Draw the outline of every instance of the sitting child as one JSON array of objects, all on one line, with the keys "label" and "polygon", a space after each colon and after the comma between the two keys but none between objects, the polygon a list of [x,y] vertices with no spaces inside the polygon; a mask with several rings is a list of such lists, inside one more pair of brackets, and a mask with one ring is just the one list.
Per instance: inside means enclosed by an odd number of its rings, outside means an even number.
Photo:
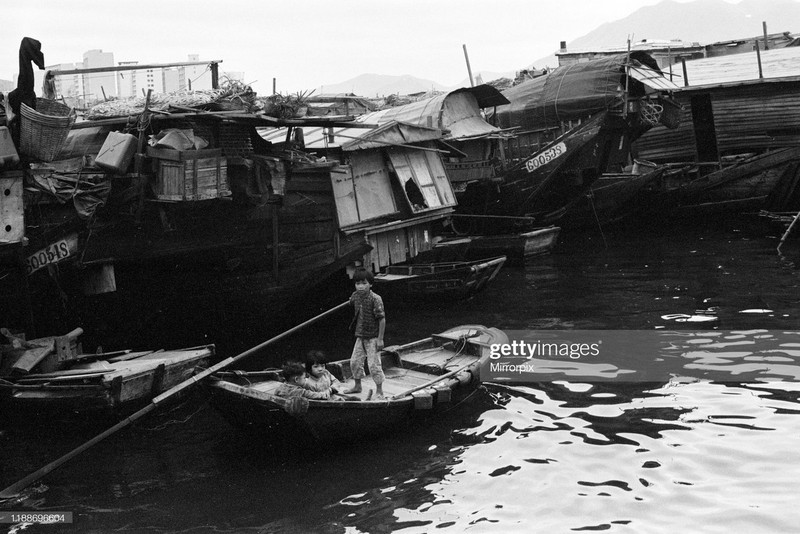
[{"label": "sitting child", "polygon": [[322,351],[316,350],[312,350],[307,354],[305,367],[307,374],[304,386],[308,389],[319,392],[322,391],[331,390],[334,395],[343,389],[341,382],[326,369],[327,359]]},{"label": "sitting child", "polygon": [[307,399],[322,400],[329,400],[332,394],[330,387],[322,391],[313,391],[304,387],[306,382],[305,377],[305,368],[301,362],[291,361],[284,364],[282,368],[282,374],[285,380],[275,391],[275,395],[288,398],[295,397],[302,397]]}]

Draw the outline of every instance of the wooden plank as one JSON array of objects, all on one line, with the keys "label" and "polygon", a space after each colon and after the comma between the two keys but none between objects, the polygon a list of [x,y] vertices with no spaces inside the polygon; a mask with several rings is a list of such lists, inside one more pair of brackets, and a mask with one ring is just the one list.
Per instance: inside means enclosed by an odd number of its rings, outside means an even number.
[{"label": "wooden plank", "polygon": [[108,358],[105,360],[111,363],[129,360],[141,357],[147,355],[151,354],[155,351],[149,351],[133,352],[125,351],[125,353],[121,355]]},{"label": "wooden plank", "polygon": [[448,403],[452,401],[452,391],[447,385],[439,383],[433,386],[436,391],[436,403],[439,404]]},{"label": "wooden plank", "polygon": [[18,243],[22,241],[25,235],[25,230],[23,196],[23,172],[19,171],[0,173],[0,244]]},{"label": "wooden plank", "polygon": [[377,245],[378,267],[381,268],[390,264],[389,244],[389,240],[386,234],[377,234]]},{"label": "wooden plank", "polygon": [[353,175],[351,167],[347,166],[342,168],[348,172],[345,174],[337,174],[332,176],[332,185],[338,218],[339,226],[342,227],[354,224],[360,221],[360,217],[356,200]]},{"label": "wooden plank", "polygon": [[154,370],[153,374],[153,378],[151,383],[150,394],[153,396],[157,396],[163,389],[166,365],[162,363]]},{"label": "wooden plank", "polygon": [[21,373],[26,374],[30,372],[30,371],[50,354],[54,352],[54,346],[52,343],[48,346],[31,348],[26,350],[20,354],[15,363],[13,363],[11,367],[12,373]]},{"label": "wooden plank", "polygon": [[407,249],[407,243],[404,229],[398,229],[387,235],[388,239],[390,259],[390,263],[400,263],[408,259],[406,251]]},{"label": "wooden plank", "polygon": [[429,410],[433,408],[433,398],[431,394],[428,390],[421,390],[423,391],[418,391],[411,394],[414,401],[414,408],[417,410]]},{"label": "wooden plank", "polygon": [[72,370],[53,373],[30,375],[24,378],[20,378],[17,382],[24,383],[53,382],[75,380],[79,380],[102,377],[102,375],[109,373],[112,370]]}]

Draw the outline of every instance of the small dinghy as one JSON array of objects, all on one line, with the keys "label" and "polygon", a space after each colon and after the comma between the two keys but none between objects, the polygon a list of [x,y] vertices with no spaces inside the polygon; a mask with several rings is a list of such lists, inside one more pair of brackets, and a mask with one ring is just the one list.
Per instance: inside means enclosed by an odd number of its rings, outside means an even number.
[{"label": "small dinghy", "polygon": [[[349,400],[311,400],[299,397],[285,398],[274,394],[283,382],[279,371],[244,372],[238,371],[218,373],[210,384],[212,405],[236,426],[281,440],[324,442],[358,440],[367,436],[391,432],[412,421],[440,414],[464,399],[481,384],[481,369],[489,359],[491,345],[509,342],[505,333],[495,328],[467,324],[405,345],[387,347],[381,352],[385,379],[383,386],[385,399],[372,398],[374,385],[369,376],[362,380],[363,391]],[[349,358],[326,364],[328,370],[346,385],[351,376]]]}]

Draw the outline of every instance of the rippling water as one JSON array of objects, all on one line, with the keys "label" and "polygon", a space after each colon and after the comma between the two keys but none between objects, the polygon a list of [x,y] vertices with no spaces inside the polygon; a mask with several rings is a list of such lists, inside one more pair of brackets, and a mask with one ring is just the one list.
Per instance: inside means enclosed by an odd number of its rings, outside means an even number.
[{"label": "rippling water", "polygon": [[[750,229],[685,227],[624,231],[604,235],[565,235],[553,255],[532,261],[525,269],[505,269],[487,292],[457,305],[427,306],[388,302],[387,344],[406,342],[458,324],[479,323],[516,331],[561,330],[656,331],[669,343],[641,354],[576,365],[532,383],[486,386],[434,425],[344,449],[291,453],[238,433],[201,401],[189,402],[144,420],[72,460],[2,509],[72,511],[76,520],[70,532],[320,532],[324,533],[443,532],[795,532],[800,518],[796,498],[800,463],[800,292],[796,259],[776,254],[777,237]],[[0,480],[4,487],[85,441],[92,431],[4,428]],[[247,364],[253,369],[312,348],[330,347],[330,353],[347,353],[346,317],[336,317]],[[62,527],[10,525],[15,532],[54,532]],[[607,380],[601,368],[633,371],[628,378]]]}]

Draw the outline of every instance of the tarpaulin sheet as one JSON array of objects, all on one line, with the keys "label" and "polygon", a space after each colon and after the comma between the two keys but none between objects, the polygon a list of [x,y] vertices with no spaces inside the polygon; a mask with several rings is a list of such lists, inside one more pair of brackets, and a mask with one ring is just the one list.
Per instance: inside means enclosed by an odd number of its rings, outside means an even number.
[{"label": "tarpaulin sheet", "polygon": [[[624,97],[625,83],[625,68],[627,53],[604,57],[581,63],[575,63],[563,66],[546,75],[535,78],[503,91],[510,104],[497,109],[498,126],[502,128],[520,127],[524,130],[557,126],[563,121],[583,119],[596,112],[607,110],[621,103]],[[639,52],[631,54],[631,64],[635,66],[646,65],[658,69],[656,64]]]},{"label": "tarpaulin sheet", "polygon": [[[353,128],[322,128],[304,127],[304,140],[306,149],[317,149],[339,146],[344,150],[360,150],[398,144],[411,144],[434,140],[456,141],[484,137],[499,133],[499,129],[485,121],[481,113],[481,106],[508,103],[501,93],[491,86],[483,85],[473,88],[463,88],[409,104],[385,109],[360,116],[356,122],[379,125],[377,129]],[[285,127],[273,130],[259,130],[260,136],[271,142],[283,142],[286,134]]]}]

